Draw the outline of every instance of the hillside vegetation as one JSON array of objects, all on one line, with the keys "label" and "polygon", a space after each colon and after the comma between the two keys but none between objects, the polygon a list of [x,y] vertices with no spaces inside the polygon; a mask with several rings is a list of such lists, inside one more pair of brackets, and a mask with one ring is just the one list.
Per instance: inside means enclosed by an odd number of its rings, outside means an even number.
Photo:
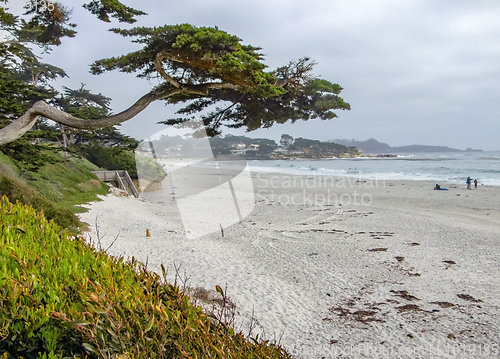
[{"label": "hillside vegetation", "polygon": [[98,169],[98,167],[85,160],[74,158],[65,159],[57,153],[50,153],[46,155],[47,159],[45,163],[30,171],[23,167],[22,163],[12,160],[0,151],[0,195],[5,195],[13,204],[17,201],[23,204],[27,204],[39,211],[43,211],[46,218],[54,220],[57,224],[74,232],[78,231],[83,225],[75,214],[83,210],[76,205],[98,200],[97,195],[105,195],[109,188],[103,183],[95,179],[90,170]]},{"label": "hillside vegetation", "polygon": [[104,251],[92,247],[79,237],[74,237],[68,232],[29,206],[11,204],[4,196],[0,202],[0,221],[1,225],[0,252],[0,357],[5,358],[252,358],[289,358],[288,354],[281,348],[265,342],[249,341],[241,334],[235,333],[233,329],[206,314],[198,307],[194,307],[178,288],[169,284],[157,274],[147,271],[143,264],[133,259],[128,261],[110,256]]},{"label": "hillside vegetation", "polygon": [[[461,150],[452,148],[445,146],[419,145],[408,145],[404,146],[392,147],[386,143],[382,143],[372,138],[363,141],[359,141],[352,139],[335,139],[331,141],[348,146],[354,146],[366,153],[414,153],[437,152],[460,152]],[[465,150],[468,151],[475,151],[470,149]]]},{"label": "hillside vegetation", "polygon": [[[295,139],[289,135],[284,134],[278,144],[273,139],[259,138],[252,138],[244,136],[239,136],[228,134],[224,136],[216,136],[208,139],[192,137],[184,138],[180,136],[172,136],[164,135],[150,142],[154,147],[156,155],[160,157],[171,158],[205,158],[207,155],[207,145],[209,145],[214,156],[222,158],[227,155],[236,154],[242,158],[267,160],[270,159],[285,159],[293,154],[293,158],[321,158],[346,157],[360,155],[355,147],[348,147],[337,143],[314,140],[299,137]],[[283,140],[285,136],[288,141]],[[297,156],[298,151],[301,156]]]}]

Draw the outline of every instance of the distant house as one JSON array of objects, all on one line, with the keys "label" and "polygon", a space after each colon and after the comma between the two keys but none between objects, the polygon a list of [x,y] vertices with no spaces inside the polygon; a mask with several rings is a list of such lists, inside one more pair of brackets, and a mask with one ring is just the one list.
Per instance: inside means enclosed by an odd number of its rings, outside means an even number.
[{"label": "distant house", "polygon": [[231,150],[231,154],[236,155],[245,155],[247,150],[246,147],[246,145],[242,143],[235,143],[237,144],[233,144],[230,146],[234,149]]},{"label": "distant house", "polygon": [[234,144],[230,147],[236,148],[234,149],[239,150],[246,149],[246,145],[242,143],[236,143],[238,144]]},{"label": "distant house", "polygon": [[246,149],[233,149],[232,151],[231,149],[231,154],[236,155],[245,155],[247,151]]},{"label": "distant house", "polygon": [[292,155],[298,155],[305,154],[305,152],[304,151],[296,150],[291,150],[287,152],[287,154]]},{"label": "distant house", "polygon": [[277,153],[279,154],[287,152],[287,150],[282,146],[280,146],[276,148],[273,152],[273,153]]},{"label": "distant house", "polygon": [[247,150],[254,151],[258,151],[259,149],[259,145],[257,144],[253,144],[249,145],[249,146]]}]

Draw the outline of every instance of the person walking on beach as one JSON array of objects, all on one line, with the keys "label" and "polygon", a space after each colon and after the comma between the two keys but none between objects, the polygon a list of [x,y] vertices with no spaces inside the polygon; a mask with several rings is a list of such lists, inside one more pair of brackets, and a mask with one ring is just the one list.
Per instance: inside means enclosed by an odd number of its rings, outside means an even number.
[{"label": "person walking on beach", "polygon": [[466,181],[467,185],[467,189],[471,189],[471,180],[470,176],[468,176]]},{"label": "person walking on beach", "polygon": [[476,189],[477,189],[478,182],[476,178],[474,181],[475,190]]}]

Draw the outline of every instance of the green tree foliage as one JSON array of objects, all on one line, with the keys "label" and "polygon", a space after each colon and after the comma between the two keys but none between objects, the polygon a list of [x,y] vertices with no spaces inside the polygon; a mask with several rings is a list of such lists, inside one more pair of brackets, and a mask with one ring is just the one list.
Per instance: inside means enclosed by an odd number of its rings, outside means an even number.
[{"label": "green tree foliage", "polygon": [[293,143],[289,148],[293,150],[297,150],[312,151],[316,152],[320,154],[329,153],[335,154],[336,153],[352,153],[356,152],[356,147],[349,147],[339,144],[332,142],[321,142],[321,141],[302,138],[299,137],[295,139]]},{"label": "green tree foliage", "polygon": [[48,4],[42,7],[38,5],[39,0],[30,0],[31,4],[30,9],[25,13],[32,16],[28,21],[21,20],[21,27],[17,30],[18,40],[21,42],[28,42],[36,44],[46,49],[51,45],[61,45],[61,38],[66,37],[75,37],[76,31],[72,30],[77,24],[68,23],[70,17],[71,11],[58,2]]},{"label": "green tree foliage", "polygon": [[261,62],[262,56],[255,47],[242,45],[240,39],[216,28],[196,27],[189,24],[169,25],[156,28],[141,27],[128,30],[118,29],[111,29],[116,33],[128,37],[137,37],[134,41],[144,45],[144,49],[122,56],[96,61],[91,67],[91,72],[98,75],[104,71],[118,69],[124,72],[139,72],[138,77],[150,79],[163,77],[170,85],[181,90],[170,100],[173,102],[191,98],[198,89],[198,96],[204,95],[211,85],[221,84],[217,87],[232,87],[241,86],[245,91],[257,92],[263,95],[274,95],[282,93],[282,88],[275,83],[275,78],[271,74],[264,72],[266,66]]},{"label": "green tree foliage", "polygon": [[[0,96],[0,123],[2,127],[9,123],[11,119],[19,116],[27,109],[26,102],[33,98],[38,98],[39,99],[43,98],[43,94],[38,91],[35,87],[19,79],[19,76],[6,66],[4,64],[0,64],[0,92],[3,96]],[[21,98],[26,101],[20,101]]]},{"label": "green tree foliage", "polygon": [[[111,114],[111,109],[109,106],[111,99],[101,94],[94,94],[83,85],[78,89],[71,89],[64,86],[64,91],[55,101],[58,107],[69,114],[86,119],[94,119],[103,117]],[[104,147],[118,147],[125,150],[134,150],[137,146],[138,142],[134,139],[120,133],[115,126],[108,126],[100,129],[92,130],[70,130],[70,143],[74,145],[73,148],[77,148],[82,151],[81,145],[85,145],[89,144]]]},{"label": "green tree foliage", "polygon": [[[2,93],[0,100],[0,127],[6,126],[16,117],[23,113],[30,106],[32,102],[54,95],[53,90],[40,86],[36,86],[22,80],[22,73],[16,72],[16,70],[2,64],[0,67],[0,93]],[[35,129],[22,138],[16,140],[0,147],[0,151],[11,157],[22,171],[35,171],[46,163],[53,163],[54,158],[48,154],[58,150],[38,143],[36,139],[40,137],[53,139],[55,134],[52,128],[40,126],[36,126]]]},{"label": "green tree foliage", "polygon": [[287,134],[282,134],[281,138],[280,139],[280,145],[287,149],[293,144],[294,140],[294,139],[291,135]]},{"label": "green tree foliage", "polygon": [[[87,152],[93,150],[93,157],[108,158],[115,156],[117,150],[97,150],[97,146],[108,147],[132,148],[136,143],[118,134],[112,126],[132,118],[153,101],[162,100],[169,104],[184,104],[178,112],[181,117],[166,120],[161,122],[172,126],[201,116],[209,136],[220,134],[223,127],[244,128],[250,131],[263,127],[267,128],[279,123],[316,118],[327,120],[336,117],[336,110],[346,110],[351,107],[340,96],[342,87],[311,74],[315,63],[306,57],[271,71],[267,70],[260,48],[243,44],[241,39],[215,27],[197,27],[189,24],[171,25],[125,29],[113,28],[114,33],[130,38],[142,46],[139,50],[123,55],[95,61],[91,66],[91,72],[96,75],[113,70],[136,74],[139,78],[160,80],[158,85],[129,108],[119,114],[110,114],[109,99],[101,94],[93,94],[83,87],[75,90],[66,88],[61,95],[51,87],[50,81],[67,75],[64,70],[43,62],[31,51],[30,46],[37,46],[46,51],[61,44],[63,38],[75,36],[75,24],[69,22],[71,11],[57,1],[43,8],[33,6],[33,0],[23,17],[14,16],[4,8],[0,8],[0,28],[10,35],[0,45],[0,76],[6,80],[3,86],[7,94],[0,104],[0,116],[4,116],[0,131],[0,145],[14,141],[35,125],[36,132],[29,133],[28,146],[38,145],[41,137],[54,138],[54,129],[38,125],[32,120],[41,116],[58,122],[64,147],[82,152],[82,146],[87,146]],[[94,0],[83,6],[101,20],[109,22],[114,17],[120,22],[133,23],[136,17],[145,14],[116,0]],[[87,131],[66,130],[69,126]],[[88,131],[96,128],[105,128],[100,131]],[[264,143],[263,151],[270,150]],[[49,132],[43,134],[42,127]]]},{"label": "green tree foliage", "polygon": [[339,85],[312,76],[311,72],[315,63],[307,58],[291,62],[287,65],[266,73],[266,65],[262,62],[263,56],[259,52],[260,48],[242,44],[240,39],[216,28],[198,27],[187,24],[154,28],[141,27],[127,30],[113,29],[111,30],[126,37],[135,37],[133,41],[145,45],[142,49],[126,55],[95,61],[91,67],[92,73],[97,74],[116,69],[128,73],[136,72],[139,78],[162,79],[169,95],[166,99],[167,103],[189,103],[178,112],[186,117],[172,119],[160,122],[170,125],[194,119],[205,110],[215,108],[207,114],[201,115],[209,135],[219,134],[221,126],[236,128],[245,127],[250,131],[262,127],[270,127],[274,124],[313,118],[330,119],[336,117],[334,110],[351,108],[339,95],[342,89]]},{"label": "green tree foliage", "polygon": [[[0,0],[0,17],[0,29],[4,31],[4,40],[0,45],[0,129],[12,123],[38,101],[43,100],[51,106],[72,115],[89,120],[109,115],[111,111],[109,105],[110,99],[101,94],[94,94],[83,85],[76,89],[63,88],[62,92],[55,91],[51,81],[61,77],[67,77],[66,72],[62,69],[42,61],[43,54],[61,44],[63,37],[75,37],[74,24],[68,23],[72,12],[59,2],[46,2],[44,8],[40,2],[28,1],[24,15],[15,17],[8,9],[9,3]],[[39,117],[33,127],[23,137],[0,146],[0,151],[11,159],[19,171],[20,176],[19,180],[8,177],[2,178],[2,193],[46,211],[52,211],[46,203],[57,202],[74,198],[75,203],[79,201],[74,195],[82,191],[94,192],[94,189],[82,184],[81,188],[75,188],[69,183],[65,184],[66,189],[60,189],[60,183],[49,183],[52,179],[43,177],[49,168],[54,172],[62,168],[74,169],[73,156],[93,159],[101,168],[126,169],[132,174],[136,173],[134,157],[132,151],[137,145],[137,141],[121,134],[112,126],[89,131],[68,129],[61,125],[55,126],[43,117]],[[65,215],[73,221],[59,221],[68,227],[80,223],[69,209]],[[23,181],[36,188],[39,193],[28,196],[33,191],[25,188]],[[61,156],[61,146],[64,142],[64,152],[70,156],[65,159]],[[53,173],[60,181],[67,173]],[[43,50],[41,55],[35,54],[34,47]],[[93,177],[89,172],[80,178],[88,180],[87,176]],[[79,178],[75,178],[72,184],[80,184]],[[59,188],[52,193],[47,188]],[[35,204],[33,198],[37,198],[37,202],[45,205]],[[63,217],[59,214],[55,214],[52,218]],[[47,184],[38,187],[38,182]]]},{"label": "green tree foliage", "polygon": [[[137,178],[137,172],[134,153],[133,152],[138,145],[138,141],[128,136],[122,134],[117,130],[116,126],[110,126],[99,129],[93,130],[85,130],[65,129],[69,144],[68,148],[71,152],[82,156],[99,167],[111,170],[127,170],[132,178]],[[66,112],[81,118],[92,119],[103,117],[109,115],[111,111],[109,106],[111,99],[101,94],[95,94],[90,91],[83,85],[78,89],[70,89],[64,86],[64,92],[60,97],[56,99],[56,103]]]},{"label": "green tree foliage", "polygon": [[[133,117],[153,101],[163,100],[170,104],[184,103],[184,107],[177,112],[181,117],[161,121],[171,126],[201,116],[210,137],[219,134],[224,126],[232,128],[245,128],[249,131],[262,127],[270,127],[277,123],[318,118],[326,120],[336,117],[335,110],[346,110],[351,107],[340,96],[341,86],[311,75],[315,62],[307,58],[293,61],[273,71],[268,71],[259,47],[243,44],[241,39],[214,27],[198,27],[188,24],[153,27],[137,27],[129,29],[112,28],[113,32],[131,39],[144,47],[132,53],[95,61],[91,66],[91,72],[96,75],[113,69],[128,73],[136,73],[138,77],[148,79],[159,79],[160,83],[128,109],[118,114],[82,121],[79,113],[69,114],[47,106],[41,102],[32,103],[25,116],[41,115],[70,127],[91,129],[115,125]],[[49,50],[51,46],[60,45],[62,37],[73,37],[75,24],[69,23],[70,11],[59,3],[54,3],[51,9],[26,11],[27,20],[20,19],[2,9],[0,13],[1,27],[11,35],[11,39],[1,44],[1,49],[25,62],[33,82],[41,76],[48,78],[66,75],[61,70],[28,58],[25,44],[33,44]],[[109,22],[112,16],[122,22],[133,23],[137,15],[144,15],[142,11],[131,8],[116,0],[95,0],[83,6],[102,20]],[[6,143],[23,135],[33,124],[28,117],[20,116],[17,127],[11,126],[0,130],[0,143]]]},{"label": "green tree foliage", "polygon": [[[64,27],[69,18],[69,10],[57,2],[53,4],[53,8],[44,10],[35,8],[31,1],[25,14],[28,20],[14,16],[6,11],[4,7],[0,7],[0,29],[7,33],[6,41],[0,43],[0,89],[2,96],[0,103],[0,128],[5,127],[20,116],[36,102],[42,100],[53,104],[58,93],[50,85],[50,81],[60,77],[66,77],[64,70],[52,65],[40,62],[40,57],[34,54],[29,45],[38,46],[48,51],[52,45],[59,45],[61,37],[74,36],[74,32]],[[22,172],[27,171],[36,171],[46,163],[54,163],[55,159],[51,154],[59,149],[40,143],[40,139],[54,140],[56,135],[54,129],[49,126],[41,125],[39,121],[31,132],[21,138],[0,147],[0,151],[11,157]]]},{"label": "green tree foliage", "polygon": [[147,14],[143,12],[124,5],[116,0],[94,0],[89,3],[82,6],[91,12],[91,13],[95,15],[101,20],[106,22],[110,22],[110,16],[116,18],[121,22],[132,23],[136,22],[135,16],[144,15]]},{"label": "green tree foliage", "polygon": [[[59,2],[50,2],[50,5],[40,6],[36,0],[29,0],[25,6],[27,19],[19,17],[7,12],[5,7],[0,7],[0,28],[9,33],[11,37],[7,42],[21,44],[27,43],[34,44],[46,50],[50,50],[50,46],[60,45],[62,37],[75,37],[76,31],[72,29],[77,25],[72,23],[68,23],[70,17],[71,11]],[[8,1],[2,0],[3,6],[8,5]]]}]

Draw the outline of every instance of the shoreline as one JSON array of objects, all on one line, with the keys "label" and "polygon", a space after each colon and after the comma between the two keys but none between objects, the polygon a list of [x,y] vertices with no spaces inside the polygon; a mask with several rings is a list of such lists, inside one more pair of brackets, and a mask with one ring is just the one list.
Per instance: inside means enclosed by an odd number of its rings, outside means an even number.
[{"label": "shoreline", "polygon": [[[369,186],[370,181],[331,190],[338,202],[320,203],[318,199],[325,195],[325,187],[306,185],[306,179],[313,177],[271,173],[252,173],[256,203],[252,212],[240,222],[224,229],[224,237],[218,232],[194,239],[186,239],[181,216],[168,188],[146,194],[151,201],[107,196],[104,201],[89,204],[90,211],[79,216],[89,224],[94,238],[96,215],[104,249],[119,235],[109,252],[114,255],[133,256],[148,264],[149,269],[158,271],[162,262],[169,269],[171,283],[175,273],[173,265],[180,266],[179,274],[190,286],[214,289],[215,285],[227,286],[227,294],[238,306],[240,329],[246,334],[253,313],[259,325],[252,334],[264,331],[264,338],[281,342],[291,353],[322,357],[309,351],[324,345],[333,350],[352,345],[371,344],[375,347],[394,348],[428,346],[444,348],[458,343],[480,346],[497,344],[500,338],[500,285],[497,279],[500,274],[500,251],[497,232],[500,227],[500,187],[480,186],[477,191],[451,187],[448,191],[434,191],[434,182],[414,181],[385,181],[384,186]],[[355,191],[371,202],[353,202]],[[294,197],[310,198],[310,202],[283,201]],[[346,180],[342,177],[335,177],[334,185]],[[152,238],[145,237],[146,229],[151,229]],[[359,357],[373,357],[360,352]],[[286,178],[295,177],[295,183]]]}]

